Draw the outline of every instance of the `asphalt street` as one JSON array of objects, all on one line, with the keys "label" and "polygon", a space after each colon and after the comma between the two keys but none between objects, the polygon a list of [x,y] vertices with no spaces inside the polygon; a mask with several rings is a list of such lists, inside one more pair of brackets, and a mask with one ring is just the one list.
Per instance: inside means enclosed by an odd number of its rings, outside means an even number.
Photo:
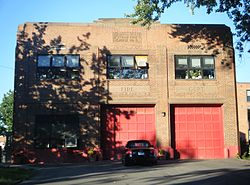
[{"label": "asphalt street", "polygon": [[221,160],[179,160],[159,161],[158,165],[150,166],[146,165],[142,166],[137,165],[135,166],[124,167],[119,161],[113,162],[108,161],[92,162],[84,164],[73,164],[38,166],[34,167],[34,177],[20,184],[24,185],[45,184],[56,185],[60,184],[60,185],[103,184],[123,184],[128,185],[135,184],[140,184],[147,185],[145,184],[155,185],[159,184],[190,185],[250,185],[250,161],[235,159],[223,159]]}]

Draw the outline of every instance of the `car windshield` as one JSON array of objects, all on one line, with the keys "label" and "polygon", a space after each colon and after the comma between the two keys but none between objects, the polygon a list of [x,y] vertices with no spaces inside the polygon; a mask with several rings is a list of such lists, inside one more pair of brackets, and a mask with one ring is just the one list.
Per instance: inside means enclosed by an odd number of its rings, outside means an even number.
[{"label": "car windshield", "polygon": [[146,147],[146,148],[150,146],[150,143],[147,141],[129,141],[126,146],[128,148],[139,148]]}]

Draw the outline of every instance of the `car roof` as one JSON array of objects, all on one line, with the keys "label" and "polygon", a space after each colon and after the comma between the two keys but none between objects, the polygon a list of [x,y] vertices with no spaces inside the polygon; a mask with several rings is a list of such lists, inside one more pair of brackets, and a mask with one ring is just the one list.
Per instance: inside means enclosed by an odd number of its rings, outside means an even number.
[{"label": "car roof", "polygon": [[147,140],[130,140],[126,143],[133,142],[148,142],[151,143]]}]

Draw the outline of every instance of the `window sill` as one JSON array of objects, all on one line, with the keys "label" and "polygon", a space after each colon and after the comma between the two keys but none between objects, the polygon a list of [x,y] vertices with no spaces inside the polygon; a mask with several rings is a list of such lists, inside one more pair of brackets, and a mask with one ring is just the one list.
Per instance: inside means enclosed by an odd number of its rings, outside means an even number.
[{"label": "window sill", "polygon": [[149,79],[107,79],[107,81],[149,81]]}]

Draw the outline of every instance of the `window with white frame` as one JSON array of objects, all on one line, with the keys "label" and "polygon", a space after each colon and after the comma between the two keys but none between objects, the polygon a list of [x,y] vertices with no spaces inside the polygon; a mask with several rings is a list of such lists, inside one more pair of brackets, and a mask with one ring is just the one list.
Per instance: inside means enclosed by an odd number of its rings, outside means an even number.
[{"label": "window with white frame", "polygon": [[58,79],[62,78],[67,79],[79,79],[80,75],[80,56],[78,55],[68,54],[70,55],[38,55],[37,62],[37,75],[39,79]]},{"label": "window with white frame", "polygon": [[108,56],[107,75],[108,79],[148,79],[148,67],[147,56],[124,55],[123,55],[111,55],[113,56]]},{"label": "window with white frame", "polygon": [[215,66],[214,57],[212,56],[175,56],[175,79],[215,79]]}]

